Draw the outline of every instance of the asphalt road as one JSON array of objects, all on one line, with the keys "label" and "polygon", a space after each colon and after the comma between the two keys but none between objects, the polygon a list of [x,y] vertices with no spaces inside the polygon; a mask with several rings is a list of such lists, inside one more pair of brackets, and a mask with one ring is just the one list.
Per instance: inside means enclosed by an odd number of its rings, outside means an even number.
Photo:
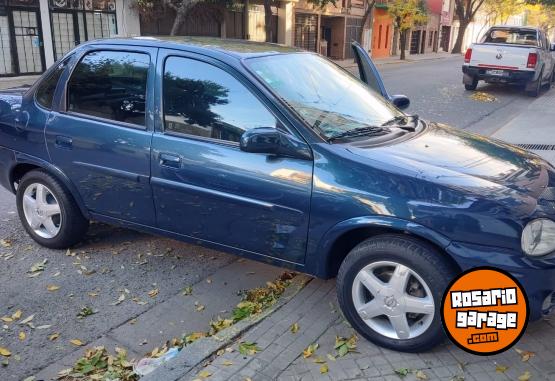
[{"label": "asphalt road", "polygon": [[388,64],[379,67],[385,84],[390,94],[404,94],[410,97],[411,105],[407,112],[417,114],[423,118],[433,121],[445,123],[455,127],[466,129],[486,135],[490,135],[501,127],[534,100],[528,96],[520,89],[513,86],[492,85],[481,82],[477,91],[486,93],[496,98],[491,102],[487,102],[471,99],[473,92],[466,91],[462,83],[462,75],[461,68],[463,61],[462,57],[458,55],[450,58],[431,61],[421,61],[403,64]]},{"label": "asphalt road", "polygon": [[[23,311],[20,321],[33,315],[31,323],[35,328],[15,322],[0,322],[0,347],[7,347],[12,353],[7,365],[0,366],[0,380],[18,380],[33,374],[75,350],[69,341],[75,338],[88,343],[175,295],[185,287],[209,276],[237,259],[233,256],[170,240],[98,224],[92,225],[86,242],[69,253],[44,249],[35,244],[25,233],[17,218],[14,196],[0,189],[0,240],[0,274],[0,317],[13,315],[17,310]],[[482,85],[479,90],[486,91],[496,98],[492,103],[473,100],[461,84],[460,56],[446,59],[405,64],[391,64],[380,67],[387,87],[392,94],[403,93],[409,96],[412,102],[409,112],[414,112],[425,118],[488,134],[499,128],[516,113],[532,101],[521,92],[509,87]],[[29,272],[33,265],[45,261],[44,270],[35,278]],[[96,313],[83,319],[76,317],[83,306],[91,307]],[[159,289],[157,297],[149,297],[148,292],[155,289]],[[116,304],[122,293],[126,297],[124,302]],[[55,334],[60,334],[56,341],[48,338]],[[161,333],[160,342],[169,339]]]}]

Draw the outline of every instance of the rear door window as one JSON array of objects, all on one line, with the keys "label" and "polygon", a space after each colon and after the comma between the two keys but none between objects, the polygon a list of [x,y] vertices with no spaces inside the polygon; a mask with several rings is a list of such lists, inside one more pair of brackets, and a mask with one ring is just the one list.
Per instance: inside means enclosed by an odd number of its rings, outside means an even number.
[{"label": "rear door window", "polygon": [[48,75],[40,84],[37,89],[35,97],[38,104],[44,108],[51,110],[55,91],[60,78],[64,70],[69,62],[71,57],[68,57],[63,61],[54,69]]},{"label": "rear door window", "polygon": [[149,54],[123,51],[94,51],[85,55],[76,67],[69,81],[67,91],[67,108],[69,112],[77,113],[110,120],[127,123],[139,126],[145,126],[145,106],[147,90],[147,79],[150,60]]}]

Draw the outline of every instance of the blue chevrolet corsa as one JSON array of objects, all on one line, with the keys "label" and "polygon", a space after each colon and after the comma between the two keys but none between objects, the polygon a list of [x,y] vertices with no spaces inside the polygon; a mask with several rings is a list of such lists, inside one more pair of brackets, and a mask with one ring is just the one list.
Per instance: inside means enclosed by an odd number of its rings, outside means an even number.
[{"label": "blue chevrolet corsa", "polygon": [[0,93],[0,184],[16,193],[18,212],[25,230],[42,246],[63,249],[80,242],[91,219],[197,243],[258,260],[274,263],[323,278],[337,277],[338,298],[344,314],[355,329],[374,343],[401,351],[421,351],[436,345],[444,337],[439,313],[442,293],[455,275],[471,267],[487,265],[507,270],[520,280],[528,293],[532,320],[550,312],[555,302],[555,169],[535,155],[504,143],[420,119],[399,111],[409,104],[406,97],[388,95],[372,61],[359,45],[352,45],[359,67],[359,79],[319,55],[272,44],[204,39],[167,40],[141,38],[94,41],[77,47],[43,75],[31,88],[6,90]]}]

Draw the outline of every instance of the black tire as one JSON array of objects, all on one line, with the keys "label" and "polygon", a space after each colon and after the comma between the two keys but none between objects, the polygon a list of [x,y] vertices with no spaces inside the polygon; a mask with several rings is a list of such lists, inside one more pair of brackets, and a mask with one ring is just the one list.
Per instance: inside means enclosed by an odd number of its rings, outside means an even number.
[{"label": "black tire", "polygon": [[[16,200],[18,212],[22,225],[30,236],[38,243],[43,246],[54,249],[66,249],[82,241],[88,229],[89,222],[83,215],[72,195],[60,181],[48,173],[42,170],[33,170],[24,175],[18,185],[17,189]],[[45,185],[56,199],[60,207],[60,213],[59,232],[52,238],[46,238],[42,237],[35,232],[26,219],[23,206],[23,197],[26,189],[33,184],[38,184]]]},{"label": "black tire", "polygon": [[474,78],[471,84],[464,84],[465,89],[468,91],[472,91],[476,90],[478,83],[478,79]]},{"label": "black tire", "polygon": [[[423,241],[404,235],[396,235],[392,234],[373,237],[356,246],[348,255],[342,264],[337,277],[337,291],[339,303],[346,318],[355,330],[370,341],[380,346],[401,352],[418,352],[430,349],[437,345],[444,340],[445,336],[441,321],[441,302],[444,291],[458,272],[456,268],[436,249],[431,245]],[[430,326],[418,336],[406,339],[392,338],[385,336],[368,326],[360,316],[356,310],[353,298],[353,284],[358,273],[366,266],[381,261],[392,261],[408,267],[419,275],[427,284],[431,292],[434,303],[434,311]]]},{"label": "black tire", "polygon": [[534,88],[531,90],[529,90],[526,92],[528,96],[533,97],[537,97],[541,94],[542,86],[542,80],[543,72],[539,74],[539,78],[533,83]]}]

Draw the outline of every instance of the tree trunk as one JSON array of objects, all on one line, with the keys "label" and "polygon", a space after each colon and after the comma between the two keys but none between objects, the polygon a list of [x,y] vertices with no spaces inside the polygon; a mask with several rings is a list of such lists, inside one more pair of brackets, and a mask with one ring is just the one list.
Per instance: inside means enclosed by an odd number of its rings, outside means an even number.
[{"label": "tree trunk", "polygon": [[405,52],[406,46],[406,42],[407,34],[408,30],[402,30],[400,34],[400,60],[405,60],[406,58]]},{"label": "tree trunk", "polygon": [[272,17],[271,0],[264,0],[265,22],[265,26],[266,42],[272,42],[272,36],[274,31],[272,27]]},{"label": "tree trunk", "polygon": [[187,12],[187,10],[183,8],[179,8],[176,12],[176,16],[171,30],[170,35],[173,36],[177,35],[179,32],[181,27],[185,21]]},{"label": "tree trunk", "polygon": [[394,29],[393,41],[391,54],[394,56],[397,55],[398,50],[399,36],[399,28],[395,26]]},{"label": "tree trunk", "polygon": [[[372,0],[372,1],[368,3],[368,6],[363,16],[362,21],[362,25],[359,32],[358,38],[358,42],[362,45],[362,41],[364,32],[364,28],[370,18],[371,14],[372,14],[372,10],[375,4],[375,0]],[[371,48],[371,43],[370,46]]]},{"label": "tree trunk", "polygon": [[454,54],[458,54],[462,53],[462,46],[465,34],[465,32],[469,24],[469,23],[465,21],[461,21],[456,40],[451,53]]}]

